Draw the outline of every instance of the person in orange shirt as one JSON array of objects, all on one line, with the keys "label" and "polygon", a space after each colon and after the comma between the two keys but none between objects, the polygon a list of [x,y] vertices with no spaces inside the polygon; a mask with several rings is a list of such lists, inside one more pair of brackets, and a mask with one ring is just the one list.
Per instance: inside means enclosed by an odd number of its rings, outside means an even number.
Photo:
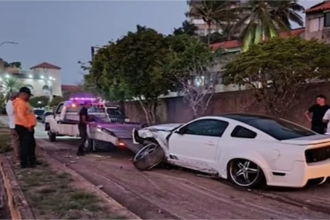
[{"label": "person in orange shirt", "polygon": [[29,100],[32,95],[30,89],[26,87],[22,87],[19,91],[19,95],[13,102],[15,117],[15,129],[17,133],[19,138],[20,158],[20,164],[21,168],[35,167],[34,166],[33,146],[34,142],[33,137],[31,134],[37,124],[37,121],[34,113],[30,107],[28,103]]}]

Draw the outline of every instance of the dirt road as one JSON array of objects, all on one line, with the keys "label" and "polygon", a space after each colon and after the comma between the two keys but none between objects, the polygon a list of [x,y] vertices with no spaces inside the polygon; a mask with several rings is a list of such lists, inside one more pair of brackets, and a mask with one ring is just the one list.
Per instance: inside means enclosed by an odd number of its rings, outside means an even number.
[{"label": "dirt road", "polygon": [[199,176],[193,172],[176,169],[157,169],[147,172],[139,172],[131,164],[132,154],[123,151],[104,154],[93,154],[78,158],[74,155],[75,141],[68,142],[62,140],[50,145],[48,141],[40,140],[40,145],[49,146],[46,151],[52,156],[77,172],[94,184],[103,186],[102,190],[139,216],[144,219],[256,219],[329,219],[330,215],[330,184],[301,190],[283,190],[275,189],[247,190],[237,189],[225,181],[221,181]]}]

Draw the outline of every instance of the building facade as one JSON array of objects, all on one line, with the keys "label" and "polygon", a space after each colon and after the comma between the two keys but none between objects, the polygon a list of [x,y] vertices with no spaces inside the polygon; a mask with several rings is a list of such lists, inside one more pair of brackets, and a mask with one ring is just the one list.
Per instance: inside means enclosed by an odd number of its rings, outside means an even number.
[{"label": "building facade", "polygon": [[330,43],[330,1],[325,1],[323,2],[315,5],[307,10],[306,11],[306,29],[304,38],[308,40],[314,38],[325,41],[325,42]]},{"label": "building facade", "polygon": [[[12,77],[14,77],[20,80],[24,86],[30,88],[34,96],[46,96],[51,99],[55,96],[62,96],[62,89],[61,85],[62,83],[61,72],[61,68],[49,63],[45,62],[32,67],[28,70],[23,70],[19,68],[11,67],[8,68],[0,67],[0,87],[3,87],[5,83],[4,82]],[[2,91],[5,88],[1,88]]]}]

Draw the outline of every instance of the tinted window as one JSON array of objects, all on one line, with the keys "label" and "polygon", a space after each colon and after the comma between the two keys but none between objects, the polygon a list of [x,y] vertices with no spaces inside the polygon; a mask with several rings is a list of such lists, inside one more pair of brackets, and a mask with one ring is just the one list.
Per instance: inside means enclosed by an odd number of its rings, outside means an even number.
[{"label": "tinted window", "polygon": [[34,110],[34,114],[37,115],[44,115],[42,114],[46,111],[42,110]]},{"label": "tinted window", "polygon": [[109,115],[115,115],[120,116],[124,114],[118,109],[115,109],[109,108],[108,107],[107,112]]},{"label": "tinted window", "polygon": [[268,134],[276,139],[280,140],[284,140],[302,137],[308,136],[315,135],[316,133],[308,129],[298,125],[282,119],[273,118],[273,117],[249,115],[243,115],[236,114],[238,115],[224,115],[225,117],[232,118],[232,119],[240,121],[258,129]]},{"label": "tinted window", "polygon": [[228,125],[228,122],[217,120],[208,119],[204,119],[192,123],[186,126],[185,129],[186,129],[185,134],[196,135],[208,136],[221,137]]},{"label": "tinted window", "polygon": [[243,138],[254,139],[257,135],[256,133],[248,129],[241,126],[236,126],[233,131],[232,130],[231,136],[237,138]]},{"label": "tinted window", "polygon": [[91,107],[88,109],[88,113],[105,113],[105,108],[100,108],[102,107],[98,108],[100,107]]}]

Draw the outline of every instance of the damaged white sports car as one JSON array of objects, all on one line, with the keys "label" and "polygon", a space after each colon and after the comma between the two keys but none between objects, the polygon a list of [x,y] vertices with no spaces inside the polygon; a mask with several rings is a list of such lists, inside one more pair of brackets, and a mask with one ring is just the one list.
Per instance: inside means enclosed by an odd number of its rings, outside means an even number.
[{"label": "damaged white sports car", "polygon": [[264,183],[271,186],[298,187],[303,187],[310,181],[316,182],[320,184],[325,182],[330,175],[330,136],[317,134],[310,130],[288,121],[266,116],[246,114],[225,114],[227,115],[202,117],[183,124],[167,124],[148,127],[133,131],[134,143],[147,145],[136,154],[134,164],[137,169],[144,170],[150,169],[163,161],[179,166],[211,174],[226,179],[241,187],[254,187]]}]

